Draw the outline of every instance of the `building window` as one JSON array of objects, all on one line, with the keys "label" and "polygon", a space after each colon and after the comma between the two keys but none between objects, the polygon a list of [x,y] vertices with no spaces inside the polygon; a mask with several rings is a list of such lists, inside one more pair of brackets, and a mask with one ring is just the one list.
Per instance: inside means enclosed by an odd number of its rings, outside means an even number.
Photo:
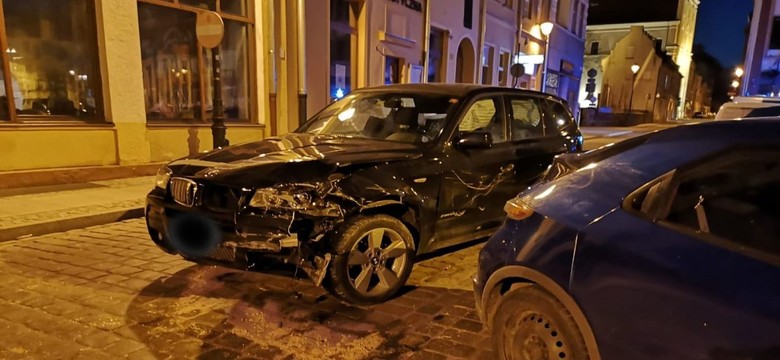
[{"label": "building window", "polygon": [[655,47],[656,50],[663,53],[663,40],[661,39],[656,39],[654,43]]},{"label": "building window", "polygon": [[390,56],[385,56],[385,84],[396,84],[400,83],[401,77],[400,78],[401,63],[400,59],[396,57]]},{"label": "building window", "polygon": [[472,29],[473,23],[473,0],[464,0],[464,11],[463,26],[468,29]]},{"label": "building window", "polygon": [[444,30],[435,28],[431,28],[430,35],[430,49],[429,54],[428,77],[427,76],[428,82],[443,82],[445,73],[443,70],[444,68],[445,40],[446,34]]},{"label": "building window", "polygon": [[493,84],[493,77],[494,55],[494,47],[486,45],[483,49],[482,60],[482,84],[489,85]]},{"label": "building window", "polygon": [[357,30],[352,26],[350,2],[343,0],[332,0],[330,10],[331,27],[330,46],[330,77],[331,99],[339,99],[351,92],[352,86],[352,60],[354,55],[353,46],[355,42],[353,40],[353,35]]},{"label": "building window", "polygon": [[510,56],[509,52],[501,51],[499,58],[499,85],[503,86],[507,86],[507,82],[509,65],[509,56]]},{"label": "building window", "polygon": [[200,9],[209,9],[224,15],[225,33],[220,45],[223,107],[226,120],[239,121],[248,121],[252,119],[251,100],[251,78],[250,56],[254,56],[250,50],[252,20],[238,15],[246,12],[247,3],[243,0],[221,1],[219,9],[215,0],[178,0],[171,6],[162,6],[139,0],[138,7],[146,113],[148,121],[171,120],[206,122],[211,118],[213,110],[212,65],[212,51],[198,45],[195,33],[196,12]]},{"label": "building window", "polygon": [[[101,95],[94,2],[89,0],[60,0],[56,1],[38,0],[14,1],[6,0],[2,2],[7,40],[7,46],[2,56],[2,63],[7,63],[10,70],[10,76],[0,71],[4,82],[0,96],[2,107],[0,119],[11,120],[46,118],[78,119],[88,121],[101,119],[102,115]],[[6,89],[11,89],[10,95]]]},{"label": "building window", "polygon": [[590,50],[590,54],[593,55],[597,55],[599,51],[599,42],[592,42],[591,45]]},{"label": "building window", "polygon": [[521,0],[523,1],[522,6],[522,16],[526,19],[532,19],[532,9],[533,7],[532,2],[535,0]]},{"label": "building window", "polygon": [[494,0],[496,1],[502,5],[504,7],[509,9],[513,9],[513,4],[514,0]]}]

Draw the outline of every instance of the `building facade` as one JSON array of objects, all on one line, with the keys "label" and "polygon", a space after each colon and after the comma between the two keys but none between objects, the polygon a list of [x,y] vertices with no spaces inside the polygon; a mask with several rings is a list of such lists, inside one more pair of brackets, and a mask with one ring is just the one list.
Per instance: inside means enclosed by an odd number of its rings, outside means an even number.
[{"label": "building facade", "polygon": [[[683,79],[677,102],[677,116],[684,116],[689,76],[691,72],[693,44],[699,0],[661,0],[650,2],[639,2],[626,6],[624,2],[619,0],[592,0],[591,4],[587,29],[585,56],[586,61],[585,71],[592,69],[599,71],[595,65],[615,47],[616,43],[625,37],[634,26],[640,26],[654,39],[656,47],[667,53],[678,66]],[[581,106],[588,106],[593,103],[586,98],[590,95],[581,90],[579,101]],[[583,91],[587,82],[586,78],[580,85]]]},{"label": "building facade", "polygon": [[774,97],[780,95],[780,0],[754,0],[754,7],[750,25],[746,48],[743,79],[740,88],[740,95],[757,95]]},{"label": "building facade", "polygon": [[[649,122],[663,122],[671,120],[675,117],[677,98],[681,86],[682,76],[678,71],[679,67],[673,62],[672,58],[659,48],[655,39],[640,26],[633,26],[625,36],[615,43],[610,53],[599,58],[590,57],[589,62],[599,59],[597,67],[601,73],[599,81],[599,97],[595,99],[598,109],[585,124],[591,125],[595,124],[628,125]],[[633,65],[637,70],[636,74],[632,69]]]},{"label": "building facade", "polygon": [[[212,149],[212,52],[198,43],[195,30],[197,14],[205,9],[218,12],[224,20],[225,34],[220,46],[222,88],[228,140],[233,144],[290,132],[324,106],[358,88],[394,83],[437,82],[462,82],[541,89],[543,58],[548,57],[548,91],[569,99],[576,111],[582,62],[588,0],[122,0],[33,0],[0,2],[0,40],[3,83],[0,106],[0,172],[87,166],[148,164],[166,161]],[[549,40],[542,36],[538,26],[549,19],[556,23]],[[525,61],[524,70],[517,78],[511,75],[512,64]],[[544,52],[548,41],[550,54]]]},{"label": "building facade", "polygon": [[210,51],[199,46],[195,36],[196,13],[204,8],[218,11],[224,17],[226,32],[221,47],[225,106],[228,138],[234,143],[263,137],[266,117],[260,110],[268,96],[263,84],[264,69],[258,62],[258,50],[264,42],[258,30],[261,17],[251,1],[222,1],[219,9],[214,1],[41,0],[7,1],[2,3],[0,41],[5,50],[2,54],[3,98],[0,115],[0,171],[89,166],[145,164],[169,160],[212,148],[210,122],[212,103]]}]

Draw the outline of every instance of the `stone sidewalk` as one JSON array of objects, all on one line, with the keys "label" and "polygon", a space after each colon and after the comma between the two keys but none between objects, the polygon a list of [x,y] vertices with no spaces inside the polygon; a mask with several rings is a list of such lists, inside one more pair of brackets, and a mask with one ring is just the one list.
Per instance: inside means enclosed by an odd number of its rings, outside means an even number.
[{"label": "stone sidewalk", "polygon": [[40,235],[97,225],[143,216],[144,196],[154,187],[154,177],[139,177],[114,180],[98,181],[88,183],[14,189],[0,189],[0,241]]},{"label": "stone sidewalk", "polygon": [[315,359],[491,359],[490,341],[475,312],[471,284],[480,245],[473,246],[417,263],[408,286],[399,297],[381,305],[360,307],[343,304],[306,280],[264,273],[235,271],[219,267],[199,266],[162,252],[149,241],[143,220],[136,219],[78,230],[0,243],[0,359]]}]

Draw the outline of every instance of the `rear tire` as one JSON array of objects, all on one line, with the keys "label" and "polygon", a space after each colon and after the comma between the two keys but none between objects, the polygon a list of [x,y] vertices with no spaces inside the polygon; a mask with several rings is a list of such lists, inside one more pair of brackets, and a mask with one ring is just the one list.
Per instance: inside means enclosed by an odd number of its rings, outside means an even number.
[{"label": "rear tire", "polygon": [[399,220],[387,215],[375,215],[373,216],[359,216],[349,222],[333,242],[334,257],[328,269],[327,287],[330,292],[346,302],[363,305],[381,303],[395,295],[406,284],[414,263],[415,250],[413,238],[407,227]]},{"label": "rear tire", "polygon": [[573,318],[561,302],[537,285],[522,284],[511,289],[500,298],[491,327],[494,349],[497,359],[517,359],[522,360],[553,359],[582,360],[589,359],[587,348],[583,337]]}]

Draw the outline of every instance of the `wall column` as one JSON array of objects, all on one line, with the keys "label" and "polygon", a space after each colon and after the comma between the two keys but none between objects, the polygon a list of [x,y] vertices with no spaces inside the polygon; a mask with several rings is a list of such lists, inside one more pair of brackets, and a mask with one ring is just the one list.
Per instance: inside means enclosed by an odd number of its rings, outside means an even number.
[{"label": "wall column", "polygon": [[123,165],[150,163],[150,147],[147,135],[142,73],[142,61],[140,47],[140,38],[138,14],[136,1],[118,0],[98,0],[97,5],[98,42],[101,61],[101,71],[107,121],[113,122],[116,130],[118,164]]}]

